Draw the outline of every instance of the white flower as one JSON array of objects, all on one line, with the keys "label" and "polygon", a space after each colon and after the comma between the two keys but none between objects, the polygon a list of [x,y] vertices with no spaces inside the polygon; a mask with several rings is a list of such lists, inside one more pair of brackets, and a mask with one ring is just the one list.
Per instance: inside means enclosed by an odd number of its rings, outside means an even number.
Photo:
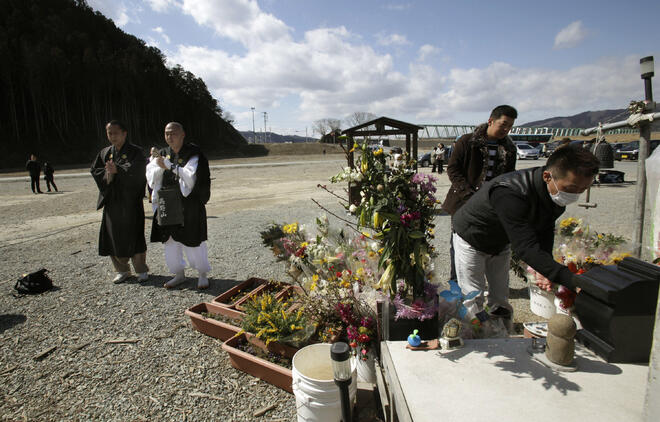
[{"label": "white flower", "polygon": [[349,210],[351,213],[355,213],[357,210],[357,206],[355,204],[351,204],[349,208]]}]

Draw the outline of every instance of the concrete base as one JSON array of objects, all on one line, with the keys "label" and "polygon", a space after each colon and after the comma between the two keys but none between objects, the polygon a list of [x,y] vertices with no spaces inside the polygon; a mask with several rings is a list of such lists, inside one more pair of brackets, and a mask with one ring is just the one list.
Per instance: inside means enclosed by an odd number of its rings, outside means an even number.
[{"label": "concrete base", "polygon": [[642,419],[648,366],[631,364],[610,364],[576,343],[576,360],[579,370],[571,373],[553,371],[533,359],[526,350],[531,346],[531,339],[510,338],[506,339],[468,340],[462,349],[447,351],[411,351],[406,349],[404,341],[381,343],[382,364],[397,415],[400,421],[507,421],[544,422],[597,420],[603,422],[638,421]]}]

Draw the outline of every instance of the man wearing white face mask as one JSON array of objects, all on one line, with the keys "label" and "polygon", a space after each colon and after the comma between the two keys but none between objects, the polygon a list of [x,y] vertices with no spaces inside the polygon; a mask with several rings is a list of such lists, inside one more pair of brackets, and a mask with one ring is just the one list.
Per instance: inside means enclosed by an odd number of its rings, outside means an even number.
[{"label": "man wearing white face mask", "polygon": [[465,302],[466,307],[475,314],[484,310],[486,283],[488,283],[488,307],[490,312],[497,315],[507,314],[511,317],[512,308],[508,301],[509,263],[512,249],[525,262],[545,278],[548,283],[558,283],[574,290],[573,275],[567,267],[556,262],[552,255],[555,221],[565,210],[566,206],[577,201],[582,193],[589,188],[598,172],[599,160],[586,149],[567,146],[556,150],[549,158],[545,166],[527,169],[501,175],[486,183],[454,216],[454,244],[458,283],[463,293],[479,290],[481,294]]}]

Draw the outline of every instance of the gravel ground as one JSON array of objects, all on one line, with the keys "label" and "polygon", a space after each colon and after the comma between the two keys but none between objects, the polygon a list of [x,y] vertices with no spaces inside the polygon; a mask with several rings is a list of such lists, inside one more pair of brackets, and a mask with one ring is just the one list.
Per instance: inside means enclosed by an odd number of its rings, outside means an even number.
[{"label": "gravel ground", "polygon": [[[196,291],[196,274],[189,272],[189,281],[179,290],[167,291],[161,285],[169,278],[160,244],[148,244],[148,262],[153,276],[143,285],[133,280],[121,285],[112,285],[110,259],[96,255],[101,212],[95,211],[96,189],[91,177],[55,179],[62,192],[33,196],[26,181],[0,181],[0,250],[4,264],[0,269],[0,381],[0,414],[3,420],[295,420],[295,401],[293,396],[232,368],[218,341],[194,331],[183,313],[188,307],[211,298],[250,276],[285,279],[281,264],[275,262],[270,251],[260,245],[259,231],[273,221],[309,223],[321,212],[309,199],[313,197],[337,214],[342,212],[335,199],[315,187],[340,170],[339,156],[310,156],[307,162],[278,167],[236,167],[212,171],[213,194],[208,205],[209,255],[212,267],[210,290]],[[565,216],[585,216],[595,229],[630,236],[635,184],[593,188],[592,199],[599,207],[588,211],[571,205]],[[43,267],[49,269],[57,289],[41,295],[20,297],[14,293],[13,283],[23,273]],[[439,254],[436,264],[440,281],[449,278],[448,258],[449,216],[437,216],[436,246]],[[529,312],[527,286],[512,276],[512,298],[517,322],[540,320]],[[626,180],[635,179],[634,163],[617,163],[617,168],[626,172]],[[270,403],[278,406],[259,418],[251,416],[255,410]],[[450,185],[444,173],[438,183],[439,197],[443,197]],[[53,346],[55,350],[38,361],[33,356]],[[117,339],[138,339],[136,343],[118,344],[105,343]],[[543,161],[522,162],[519,167],[538,165]],[[255,163],[260,159],[244,159],[242,163]],[[147,219],[147,234],[152,223]]]}]

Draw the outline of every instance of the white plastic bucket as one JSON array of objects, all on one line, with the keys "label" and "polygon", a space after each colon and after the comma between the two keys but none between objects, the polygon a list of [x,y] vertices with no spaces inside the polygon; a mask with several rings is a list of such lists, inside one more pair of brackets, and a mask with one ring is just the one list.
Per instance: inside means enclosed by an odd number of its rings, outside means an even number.
[{"label": "white plastic bucket", "polygon": [[[302,422],[314,421],[319,422],[335,422],[341,420],[341,405],[339,387],[334,383],[330,354],[331,344],[321,343],[307,346],[299,350],[294,356],[292,362],[292,388],[296,399],[297,421]],[[355,365],[353,361],[352,381],[349,387],[349,395],[352,403],[355,404],[357,389],[357,378]]]},{"label": "white plastic bucket", "polygon": [[530,304],[530,308],[533,313],[544,318],[550,318],[558,312],[554,302],[555,296],[552,292],[548,292],[541,289],[533,283],[529,283]]}]

